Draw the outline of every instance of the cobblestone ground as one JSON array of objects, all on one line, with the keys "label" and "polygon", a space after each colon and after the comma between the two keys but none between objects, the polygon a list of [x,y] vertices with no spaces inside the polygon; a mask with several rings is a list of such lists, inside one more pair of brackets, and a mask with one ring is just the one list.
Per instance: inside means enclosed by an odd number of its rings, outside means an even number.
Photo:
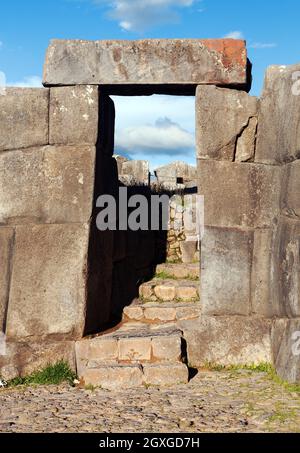
[{"label": "cobblestone ground", "polygon": [[70,387],[65,385],[59,386],[6,389],[0,391],[0,432],[57,432],[144,433],[153,433],[250,432],[300,432],[300,395],[289,392],[271,380],[264,374],[245,371],[233,372],[201,372],[187,385],[162,389],[152,388],[143,388],[119,391],[91,390]]}]

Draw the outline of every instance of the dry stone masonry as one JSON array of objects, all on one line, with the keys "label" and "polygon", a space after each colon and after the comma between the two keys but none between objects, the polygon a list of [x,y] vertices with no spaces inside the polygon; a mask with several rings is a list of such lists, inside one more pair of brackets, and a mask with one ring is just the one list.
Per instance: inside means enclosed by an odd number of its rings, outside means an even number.
[{"label": "dry stone masonry", "polygon": [[[188,367],[201,367],[209,362],[226,365],[273,362],[281,377],[292,382],[300,381],[299,333],[300,329],[300,166],[300,97],[295,87],[295,73],[300,71],[300,65],[272,67],[268,69],[262,96],[258,99],[247,94],[251,77],[244,40],[217,40],[71,41],[54,40],[48,49],[44,71],[44,89],[7,88],[0,97],[0,329],[7,337],[7,354],[0,357],[0,375],[6,379],[26,374],[61,359],[68,361],[77,372],[83,383],[111,387],[180,383],[188,382]],[[139,165],[114,160],[114,106],[109,94],[151,94],[155,93],[196,95],[196,155],[198,162],[197,179],[198,192],[205,197],[205,233],[201,243],[201,276],[197,252],[198,239],[186,224],[184,241],[180,244],[181,262],[164,264],[169,237],[151,232],[99,232],[96,227],[96,199],[101,194],[118,194],[118,168],[124,167],[129,178]]]}]

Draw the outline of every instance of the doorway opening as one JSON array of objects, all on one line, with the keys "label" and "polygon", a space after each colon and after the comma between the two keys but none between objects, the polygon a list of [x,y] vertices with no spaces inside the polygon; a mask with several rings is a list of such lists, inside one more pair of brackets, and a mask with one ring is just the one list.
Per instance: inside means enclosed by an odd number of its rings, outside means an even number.
[{"label": "doorway opening", "polygon": [[[122,320],[127,307],[136,306],[147,303],[154,304],[163,302],[174,303],[196,302],[199,297],[199,239],[193,225],[185,219],[184,205],[194,206],[197,192],[197,175],[195,161],[195,96],[156,95],[148,96],[125,96],[102,94],[100,89],[100,117],[96,172],[95,205],[99,195],[106,194],[112,195],[116,201],[117,228],[113,231],[98,231],[95,225],[99,209],[94,211],[93,231],[90,249],[90,260],[95,263],[90,267],[99,270],[89,275],[89,289],[86,334],[93,334],[117,326]],[[135,230],[120,228],[120,205],[128,204],[127,214],[129,218],[137,206],[130,206],[130,199],[143,196],[148,202],[148,218],[153,219],[153,197],[168,196],[168,207],[160,205],[159,228],[153,229],[149,220],[148,227]],[[167,210],[167,228],[163,227],[163,210]],[[126,189],[126,199],[120,197],[120,189]]]}]

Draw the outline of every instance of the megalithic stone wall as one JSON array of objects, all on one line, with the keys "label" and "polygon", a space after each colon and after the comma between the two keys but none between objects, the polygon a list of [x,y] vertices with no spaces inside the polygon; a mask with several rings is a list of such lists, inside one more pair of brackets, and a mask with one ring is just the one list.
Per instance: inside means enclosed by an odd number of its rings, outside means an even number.
[{"label": "megalithic stone wall", "polygon": [[206,362],[234,363],[265,361],[273,361],[282,377],[291,381],[300,381],[300,227],[299,219],[300,181],[299,151],[300,147],[299,125],[300,121],[300,90],[296,93],[295,73],[300,66],[286,67],[272,67],[267,71],[263,97],[259,100],[243,92],[208,86],[198,87],[196,103],[197,119],[198,192],[205,197],[205,232],[201,249],[201,295],[203,318],[188,332],[190,359],[194,365],[202,365]]},{"label": "megalithic stone wall", "polygon": [[0,373],[5,379],[30,372],[49,362],[65,359],[74,367],[74,341],[86,334],[97,332],[109,317],[112,287],[113,261],[126,256],[126,250],[111,232],[99,236],[95,224],[95,197],[102,193],[117,194],[117,166],[112,157],[114,142],[114,106],[107,94],[194,93],[196,86],[198,183],[199,193],[205,197],[205,233],[201,247],[201,295],[202,313],[198,320],[183,322],[182,326],[187,344],[189,363],[193,366],[214,362],[224,364],[274,362],[281,377],[293,381],[300,380],[300,225],[299,185],[300,113],[299,65],[288,67],[273,67],[268,70],[262,99],[253,98],[244,91],[250,78],[244,41],[220,40],[73,41],[55,41],[49,46],[44,73],[45,89],[5,89],[0,96],[0,327],[7,336],[7,355],[0,358]]},{"label": "megalithic stone wall", "polygon": [[[1,373],[8,377],[29,371],[36,366],[61,358],[67,359],[73,366],[74,340],[82,337],[85,329],[89,268],[89,246],[91,238],[91,220],[94,202],[96,151],[98,137],[99,87],[80,86],[45,89],[6,89],[4,95],[0,97],[0,240],[1,247],[0,258],[1,271],[0,314],[1,329],[6,335],[8,343],[8,355],[0,358]],[[41,342],[44,342],[44,352],[41,351]],[[103,321],[107,315],[103,307]]]},{"label": "megalithic stone wall", "polygon": [[268,298],[267,313],[271,316],[276,317],[272,332],[274,361],[277,371],[282,378],[292,382],[300,382],[300,160],[300,64],[291,66],[272,66],[267,70],[262,98],[260,104],[259,124],[256,151],[256,162],[265,165],[273,166],[280,169],[282,174],[282,183],[280,197],[280,214],[275,231],[264,239],[264,247],[268,247],[269,253],[265,257],[269,263],[269,273],[264,275],[264,291]]}]

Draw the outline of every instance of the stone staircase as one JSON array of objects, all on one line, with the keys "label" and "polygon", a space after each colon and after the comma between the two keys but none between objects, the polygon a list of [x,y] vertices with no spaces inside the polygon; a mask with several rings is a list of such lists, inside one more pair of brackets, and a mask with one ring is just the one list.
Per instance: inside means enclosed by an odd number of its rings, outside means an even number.
[{"label": "stone staircase", "polygon": [[189,371],[187,365],[186,346],[182,332],[178,325],[179,321],[196,318],[200,315],[199,294],[199,263],[191,264],[166,264],[157,267],[156,275],[151,281],[144,283],[140,286],[140,298],[134,300],[130,306],[124,308],[122,322],[113,329],[102,334],[81,340],[76,343],[76,358],[78,375],[83,385],[90,386],[100,386],[107,389],[136,387],[142,385],[157,385],[157,386],[187,383],[189,379]]}]

